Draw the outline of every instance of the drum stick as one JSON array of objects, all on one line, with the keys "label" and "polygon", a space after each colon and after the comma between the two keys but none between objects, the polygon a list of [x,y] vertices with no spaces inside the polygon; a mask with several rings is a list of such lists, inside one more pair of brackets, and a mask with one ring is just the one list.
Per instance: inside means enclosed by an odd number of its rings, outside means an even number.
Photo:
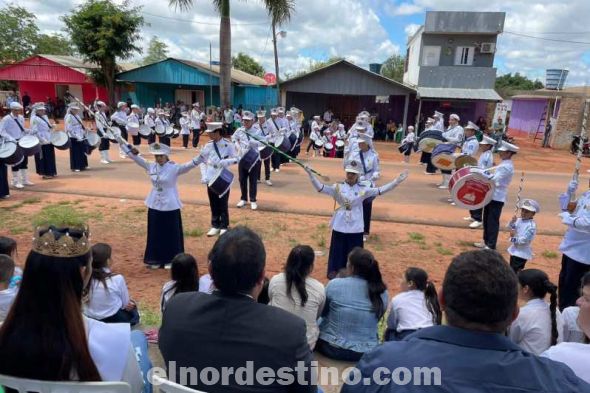
[{"label": "drum stick", "polygon": [[[305,169],[306,169],[306,165],[297,159],[293,158],[274,146],[254,135],[246,131],[244,131],[247,135],[266,146],[271,148],[275,152],[280,154],[289,160],[295,163]],[[315,174],[321,178],[325,181],[329,181],[330,179],[329,177],[321,174],[313,169],[308,168],[311,172]]]},{"label": "drum stick", "polygon": [[525,176],[525,173],[526,172],[522,171],[520,180],[519,187],[517,194],[517,198],[515,208],[514,215],[515,217],[517,213],[519,208],[519,204],[521,200],[521,193],[523,189],[524,180]]}]

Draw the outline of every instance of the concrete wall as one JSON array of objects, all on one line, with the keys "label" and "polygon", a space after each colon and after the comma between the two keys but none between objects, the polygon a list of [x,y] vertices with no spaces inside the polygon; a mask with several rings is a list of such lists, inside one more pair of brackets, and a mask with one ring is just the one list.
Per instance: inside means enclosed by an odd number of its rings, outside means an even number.
[{"label": "concrete wall", "polygon": [[422,35],[420,32],[411,42],[409,45],[407,54],[408,58],[408,68],[404,75],[403,82],[414,86],[418,85],[418,81],[419,75],[421,58],[422,42]]},{"label": "concrete wall", "polygon": [[456,67],[421,67],[418,86],[423,87],[437,87],[452,88],[493,89],[496,77],[496,69],[485,67]]},{"label": "concrete wall", "polygon": [[[474,46],[476,47],[480,44],[486,42],[497,43],[497,36],[484,35],[478,34],[422,34],[422,46],[440,46],[441,50],[439,66],[454,66],[456,47]],[[493,67],[494,58],[494,54],[481,53],[476,48],[473,61],[473,67]],[[467,68],[472,66],[457,66],[460,68]],[[420,57],[422,58],[422,53]]]},{"label": "concrete wall", "polygon": [[561,100],[557,123],[551,137],[551,147],[561,149],[569,149],[573,135],[580,135],[583,116],[585,97],[564,97]]},{"label": "concrete wall", "polygon": [[439,33],[450,32],[462,32],[466,33],[475,32],[493,34],[497,34],[503,31],[505,16],[505,12],[465,12],[443,11],[428,11],[425,17],[425,32],[435,32]]}]

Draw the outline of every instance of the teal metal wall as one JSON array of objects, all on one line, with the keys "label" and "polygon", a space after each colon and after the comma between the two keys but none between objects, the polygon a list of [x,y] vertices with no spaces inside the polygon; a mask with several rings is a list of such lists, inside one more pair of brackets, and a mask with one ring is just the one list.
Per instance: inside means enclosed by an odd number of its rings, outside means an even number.
[{"label": "teal metal wall", "polygon": [[163,61],[129,71],[117,74],[117,80],[122,81],[166,84],[187,85],[200,86],[219,85],[219,79],[216,75],[211,75],[198,69],[172,59],[168,59]]},{"label": "teal metal wall", "polygon": [[264,86],[234,86],[233,105],[237,108],[240,104],[245,109],[252,111],[256,111],[262,106],[268,111],[271,107],[276,106],[277,99],[276,90],[277,89]]}]

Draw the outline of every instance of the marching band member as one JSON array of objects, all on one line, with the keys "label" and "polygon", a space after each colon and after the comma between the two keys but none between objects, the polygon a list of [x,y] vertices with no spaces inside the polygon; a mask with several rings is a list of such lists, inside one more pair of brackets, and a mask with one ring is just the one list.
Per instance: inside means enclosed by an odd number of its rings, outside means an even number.
[{"label": "marching band member", "polygon": [[[201,165],[201,183],[208,185],[209,183],[221,169],[239,163],[234,145],[231,141],[221,137],[221,132],[223,123],[219,122],[211,122],[207,124],[206,133],[211,140],[201,149],[201,156],[204,165]],[[221,197],[214,192],[207,185],[207,189],[211,212],[211,228],[207,234],[208,237],[222,235],[227,232],[229,225],[229,216],[228,203],[230,191],[229,190]]]},{"label": "marching band member", "polygon": [[[335,132],[337,142],[340,141],[345,142],[347,136],[346,134],[345,125],[341,123],[338,125],[336,133]],[[344,147],[340,148],[337,148],[335,142],[336,158],[344,158]]]},{"label": "marching band member", "polygon": [[310,140],[306,150],[307,155],[309,156],[309,152],[310,148],[313,148],[313,158],[314,156],[315,158],[317,149],[315,145],[316,141],[321,139],[322,138],[320,125],[314,120],[311,125]]},{"label": "marching band member", "polygon": [[148,144],[152,144],[155,143],[156,138],[155,134],[155,130],[156,122],[155,124],[156,117],[156,113],[154,109],[152,108],[148,108],[147,111],[146,115],[144,117],[144,124],[151,128],[152,132],[149,137],[148,140]]},{"label": "marching band member", "polygon": [[[157,118],[155,119],[155,123],[156,127],[159,126],[163,127],[165,131],[170,124],[169,120],[168,120],[166,112],[162,110],[158,110],[157,113]],[[170,147],[171,143],[170,141],[170,137],[165,134],[161,135],[158,135],[158,139],[160,144],[162,144],[166,145]]]},{"label": "marching band member", "polygon": [[[8,180],[7,166],[4,163],[0,162],[0,199],[6,199],[10,197],[9,187]],[[0,144],[2,144],[4,139],[4,137],[0,136]]]},{"label": "marching band member", "polygon": [[190,113],[190,128],[193,132],[192,145],[193,148],[197,148],[199,144],[200,135],[201,131],[201,121],[205,119],[205,114],[201,111],[199,102],[192,103],[193,108]]},{"label": "marching band member", "polygon": [[182,135],[182,147],[186,149],[188,149],[188,139],[191,134],[190,125],[191,125],[191,121],[189,117],[189,113],[187,112],[181,112],[180,115],[180,119],[178,119],[178,123],[180,124],[180,135]]},{"label": "marching band member", "polygon": [[[274,143],[271,137],[271,130],[268,123],[270,123],[266,119],[266,111],[260,109],[257,113],[257,118],[258,122],[254,126],[259,130],[258,133],[263,135],[264,139],[270,143]],[[272,186],[272,182],[270,179],[270,164],[271,158],[263,160],[265,180],[265,182],[268,186]],[[259,173],[258,181],[261,179],[261,173]]]},{"label": "marching band member", "polygon": [[[420,161],[422,165],[426,165],[426,168],[424,174],[429,175],[434,175],[438,169],[432,164],[431,159],[432,153],[428,152],[422,151]],[[425,128],[423,132],[434,130],[438,130],[439,129],[434,127],[436,127],[436,119],[429,117],[425,123]],[[437,113],[439,112],[434,112]]]},{"label": "marching band member", "polygon": [[[257,127],[253,127],[254,123],[254,114],[249,111],[244,111],[242,115],[243,126],[239,128],[232,136],[232,141],[236,146],[239,158],[238,169],[241,194],[240,200],[237,204],[238,209],[244,206],[248,203],[248,195],[250,199],[251,210],[257,210],[257,181],[259,177],[261,164],[260,160],[259,147],[263,145],[250,135],[254,135],[255,137],[260,139],[264,138],[262,134]],[[246,154],[254,151],[255,159],[255,163],[245,161]]]},{"label": "marching band member", "polygon": [[328,263],[328,270],[327,275],[329,279],[334,278],[341,269],[346,267],[348,255],[354,247],[363,247],[363,211],[362,204],[365,199],[379,196],[392,190],[407,178],[408,170],[403,171],[395,180],[378,188],[368,187],[364,184],[359,182],[361,171],[360,164],[353,160],[348,162],[345,167],[346,177],[344,182],[329,186],[320,182],[306,165],[305,169],[308,173],[313,186],[317,191],[331,196],[339,206],[335,211],[330,224],[332,232]]},{"label": "marching band member", "polygon": [[[299,130],[296,122],[293,117],[294,117],[292,113],[289,110],[286,114],[287,126],[287,132],[286,136],[291,140],[295,140],[295,143],[293,143],[290,150],[288,154],[293,158],[297,156],[296,152],[299,146],[297,142],[299,139]],[[290,138],[292,134],[296,138]]]},{"label": "marching band member", "polygon": [[[141,124],[140,120],[141,116],[141,110],[139,106],[133,103],[130,108],[131,108],[131,112],[127,118],[127,123],[132,123]],[[132,142],[134,147],[138,150],[141,143],[141,138],[137,130],[133,131],[126,130],[132,135]]]},{"label": "marching band member", "polygon": [[[374,188],[376,186],[375,182],[380,178],[380,169],[379,156],[372,146],[372,138],[366,134],[360,134],[358,141],[359,148],[358,155],[355,155],[355,161],[359,162],[361,173],[359,177],[359,182],[370,188]],[[364,228],[363,241],[366,241],[370,233],[370,227],[372,212],[372,206],[374,198],[368,198],[363,201],[363,210]]]},{"label": "marching band member", "polygon": [[404,158],[403,162],[407,164],[410,160],[410,156],[415,144],[416,140],[416,139],[413,126],[408,126],[407,130],[408,132],[404,139],[401,142],[401,146],[405,145],[405,149],[403,153],[404,154]]},{"label": "marching band member", "polygon": [[30,123],[32,133],[38,137],[41,143],[41,152],[36,154],[35,155],[36,172],[44,179],[50,179],[57,176],[55,153],[54,146],[50,143],[51,137],[52,127],[49,123],[46,113],[45,103],[41,102],[34,105],[31,112]]},{"label": "marching band member", "polygon": [[[286,116],[285,108],[281,107],[277,108],[278,115],[277,122],[284,137],[288,138],[290,133],[290,123]],[[286,157],[282,155],[278,155],[278,158],[280,165],[285,165],[290,161]],[[286,154],[290,154],[290,152]]]},{"label": "marching band member", "polygon": [[321,139],[323,143],[323,149],[322,153],[323,157],[331,157],[329,156],[333,153],[333,149],[332,147],[332,151],[327,151],[326,148],[326,144],[332,144],[332,136],[331,131],[330,129],[326,129],[325,131],[324,129],[323,135]]},{"label": "marching band member", "polygon": [[[475,247],[495,250],[499,231],[501,211],[506,201],[508,187],[514,174],[514,166],[512,160],[512,156],[518,152],[519,148],[515,145],[503,141],[498,150],[502,161],[492,175],[484,172],[495,184],[495,189],[491,200],[483,209],[483,242],[474,243]],[[476,171],[482,171],[477,167]]]},{"label": "marching band member", "polygon": [[[278,119],[278,109],[273,108],[271,111],[271,117],[267,121],[270,130],[271,138],[273,144],[281,135],[281,126],[282,122]],[[272,171],[276,172],[280,172],[281,159],[278,154],[273,154],[271,157],[271,165]]]},{"label": "marching band member", "polygon": [[435,111],[433,115],[434,120],[432,129],[443,131],[445,130],[444,123],[444,114],[441,113],[437,111]]},{"label": "marching band member", "polygon": [[148,207],[147,228],[147,238],[144,256],[144,262],[148,267],[153,269],[169,267],[173,258],[178,254],[184,252],[184,244],[181,212],[182,204],[180,200],[177,187],[178,177],[197,167],[202,161],[199,156],[184,164],[177,164],[169,160],[170,148],[162,144],[156,143],[149,146],[149,153],[154,155],[155,162],[149,162],[139,156],[139,152],[136,148],[132,148],[128,145],[122,144],[123,151],[137,164],[146,170],[152,184],[152,188],[144,203]]},{"label": "marching band member", "polygon": [[101,138],[100,144],[98,149],[101,157],[101,164],[107,164],[112,163],[109,157],[110,141],[108,134],[109,124],[108,116],[106,112],[108,109],[107,105],[102,101],[97,101],[95,104],[97,110],[94,115],[97,133]]},{"label": "marching band member", "polygon": [[[491,168],[494,164],[493,149],[496,143],[496,140],[486,135],[484,135],[481,142],[479,142],[479,148],[481,152],[480,156],[478,160],[478,168],[484,170]],[[482,208],[474,210],[470,210],[470,216],[464,218],[464,220],[473,222],[468,226],[471,228],[478,228],[482,226],[483,217],[482,219],[483,210]]]},{"label": "marching band member", "polygon": [[534,220],[535,214],[540,212],[540,206],[535,200],[529,199],[524,199],[517,205],[521,212],[521,217],[517,219],[516,214],[508,224],[510,231],[510,246],[507,250],[510,256],[510,265],[516,274],[525,268],[525,263],[533,257],[533,253],[531,248],[531,244],[536,234],[536,224]]},{"label": "marching band member", "polygon": [[70,167],[72,171],[79,172],[87,169],[88,166],[88,162],[86,154],[87,150],[84,139],[86,130],[79,115],[80,108],[75,104],[70,104],[64,119],[65,126],[65,130],[70,138],[71,145],[70,148]]},{"label": "marching band member", "polygon": [[370,121],[371,118],[370,113],[366,112],[368,111],[364,111],[360,113],[358,117],[365,127],[366,131],[364,132],[372,138],[374,137],[374,130],[372,125]]},{"label": "marching band member", "polygon": [[[464,129],[464,134],[465,140],[461,147],[461,155],[473,157],[475,159],[476,154],[479,149],[479,143],[475,135],[476,130],[480,129],[472,122],[468,120],[468,125]],[[451,197],[449,197],[449,201],[451,205],[455,206],[455,203]],[[448,190],[448,182],[449,178],[447,181],[447,192]],[[451,174],[454,171],[450,171]],[[443,186],[439,186],[440,189]]]},{"label": "marching band member", "polygon": [[350,157],[357,155],[359,151],[359,140],[362,135],[370,136],[366,133],[367,129],[365,123],[358,123],[353,126],[353,128],[349,131],[348,136],[347,143],[344,150],[344,156],[346,161],[350,161]]},{"label": "marching band member", "polygon": [[[464,129],[459,124],[460,119],[458,115],[452,113],[449,118],[449,126],[446,131],[443,132],[442,135],[448,143],[453,144],[458,147],[462,146],[464,135]],[[452,171],[441,170],[442,177],[442,181],[438,188],[441,189],[448,189],[448,183],[449,183]]]},{"label": "marching band member", "polygon": [[[9,114],[5,115],[0,123],[0,136],[4,137],[5,139],[17,142],[25,135],[24,120],[22,113],[23,107],[17,102],[11,102],[9,106],[10,112]],[[15,188],[20,189],[24,187],[24,185],[34,185],[27,179],[28,158],[26,155],[20,164],[12,166],[12,184]]]},{"label": "marching band member", "polygon": [[560,204],[563,211],[560,215],[563,224],[568,227],[559,248],[563,255],[561,268],[559,278],[559,308],[562,310],[570,306],[574,306],[579,295],[578,292],[582,276],[590,270],[590,189],[586,191],[573,203],[569,203],[572,199],[578,188],[578,181],[572,180],[569,184],[566,192],[560,196]]},{"label": "marching band member", "polygon": [[[128,117],[127,110],[128,110],[126,102],[121,101],[117,103],[117,111],[111,115],[111,121],[116,124],[116,125],[120,130],[121,136],[126,143],[128,138],[126,126]],[[127,156],[123,150],[122,146],[119,146],[120,156],[122,158],[126,158]]]}]

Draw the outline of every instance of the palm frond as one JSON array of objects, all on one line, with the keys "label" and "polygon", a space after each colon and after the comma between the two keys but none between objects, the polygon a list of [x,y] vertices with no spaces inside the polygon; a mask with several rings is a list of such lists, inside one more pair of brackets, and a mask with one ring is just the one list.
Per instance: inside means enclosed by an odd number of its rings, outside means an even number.
[{"label": "palm frond", "polygon": [[292,15],[295,11],[295,0],[263,0],[266,9],[273,23],[278,26],[289,21]]},{"label": "palm frond", "polygon": [[169,5],[170,7],[174,7],[175,10],[186,11],[190,10],[192,8],[193,4],[193,0],[169,0]]}]

